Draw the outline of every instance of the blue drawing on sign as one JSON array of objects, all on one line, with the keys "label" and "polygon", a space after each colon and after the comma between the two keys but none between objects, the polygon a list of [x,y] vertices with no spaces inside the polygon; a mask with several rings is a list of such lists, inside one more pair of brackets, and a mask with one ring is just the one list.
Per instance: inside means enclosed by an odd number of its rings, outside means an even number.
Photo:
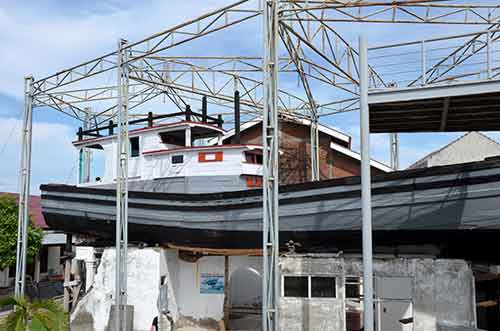
[{"label": "blue drawing on sign", "polygon": [[202,294],[223,294],[224,292],[224,277],[220,275],[204,274],[201,275],[200,292]]}]

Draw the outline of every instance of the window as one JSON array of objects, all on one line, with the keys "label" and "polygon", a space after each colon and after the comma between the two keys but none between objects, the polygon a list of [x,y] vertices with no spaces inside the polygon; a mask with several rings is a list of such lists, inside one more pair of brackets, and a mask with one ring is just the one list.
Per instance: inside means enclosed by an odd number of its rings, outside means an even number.
[{"label": "window", "polygon": [[263,155],[261,154],[256,153],[252,152],[245,152],[245,162],[255,164],[263,164]]},{"label": "window", "polygon": [[174,164],[182,164],[183,162],[183,155],[173,155],[171,158],[171,163]]},{"label": "window", "polygon": [[336,277],[330,276],[283,276],[283,292],[284,297],[307,298],[336,298]]},{"label": "window", "polygon": [[316,298],[336,298],[336,281],[335,277],[311,277],[311,297]]},{"label": "window", "polygon": [[138,157],[140,153],[140,150],[139,137],[134,137],[130,138],[130,153],[131,157]]},{"label": "window", "polygon": [[284,297],[297,297],[308,298],[308,277],[304,276],[284,276]]}]

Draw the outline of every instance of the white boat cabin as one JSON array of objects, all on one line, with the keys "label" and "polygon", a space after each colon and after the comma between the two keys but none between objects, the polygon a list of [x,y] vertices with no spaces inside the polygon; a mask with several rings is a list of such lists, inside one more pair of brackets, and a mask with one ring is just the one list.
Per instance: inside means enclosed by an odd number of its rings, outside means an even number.
[{"label": "white boat cabin", "polygon": [[[222,145],[222,138],[225,132],[220,126],[202,122],[182,121],[173,123],[153,125],[152,120],[147,127],[130,129],[129,134],[130,143],[129,162],[129,182],[148,182],[161,180],[166,181],[182,178],[203,178],[199,185],[205,185],[210,186],[211,180],[215,178],[233,178],[241,185],[232,189],[243,189],[261,187],[262,165],[262,145]],[[78,186],[108,186],[116,182],[117,135],[113,131],[114,126],[110,123],[108,136],[86,137],[85,132],[79,131],[79,139],[73,142],[78,151],[79,159]],[[194,192],[211,191],[210,189],[198,189]],[[184,192],[193,192],[193,190],[180,190]],[[138,185],[134,188],[142,189]]]}]

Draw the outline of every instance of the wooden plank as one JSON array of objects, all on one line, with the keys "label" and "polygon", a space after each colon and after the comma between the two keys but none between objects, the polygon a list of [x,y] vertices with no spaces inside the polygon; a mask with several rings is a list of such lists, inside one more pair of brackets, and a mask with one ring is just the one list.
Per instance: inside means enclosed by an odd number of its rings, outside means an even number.
[{"label": "wooden plank", "polygon": [[206,248],[196,247],[182,246],[171,244],[167,244],[166,247],[168,248],[186,251],[196,253],[200,253],[208,255],[229,256],[262,256],[262,249],[224,249]]}]

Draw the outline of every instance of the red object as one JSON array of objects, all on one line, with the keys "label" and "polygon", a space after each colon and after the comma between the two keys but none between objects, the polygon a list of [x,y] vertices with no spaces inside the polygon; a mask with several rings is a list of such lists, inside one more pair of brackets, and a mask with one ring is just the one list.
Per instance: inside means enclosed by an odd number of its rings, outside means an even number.
[{"label": "red object", "polygon": [[[42,213],[41,202],[41,197],[39,196],[31,196],[30,195],[28,207],[29,205],[29,213],[33,222],[36,227],[43,229],[48,229],[48,227],[46,223]],[[14,193],[0,192],[0,196],[2,196],[6,195],[14,197],[18,200],[18,194]]]},{"label": "red object", "polygon": [[218,151],[216,152],[200,152],[198,155],[198,161],[201,162],[218,162],[223,161],[223,153],[222,151]]},{"label": "red object", "polygon": [[258,176],[245,176],[246,180],[246,184],[248,188],[261,188],[262,186],[262,177]]}]

